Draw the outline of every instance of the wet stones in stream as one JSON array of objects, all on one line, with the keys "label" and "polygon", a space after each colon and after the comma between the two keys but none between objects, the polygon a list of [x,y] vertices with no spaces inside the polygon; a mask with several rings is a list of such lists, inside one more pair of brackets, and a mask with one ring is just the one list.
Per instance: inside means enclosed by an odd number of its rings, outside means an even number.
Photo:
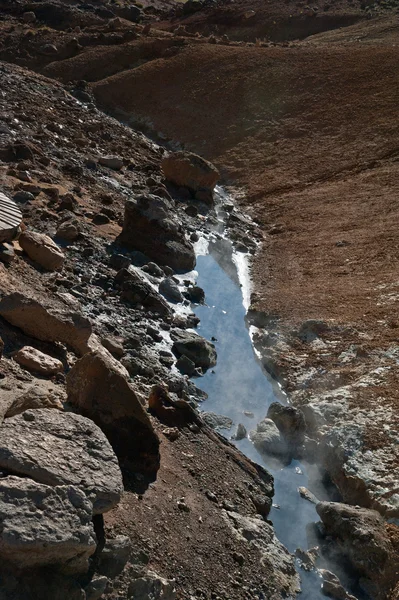
[{"label": "wet stones in stream", "polygon": [[192,332],[175,330],[170,334],[173,341],[173,345],[172,349],[177,356],[185,355],[187,357],[199,368],[206,369],[216,365],[217,357],[216,351],[214,345],[210,342],[197,334]]}]

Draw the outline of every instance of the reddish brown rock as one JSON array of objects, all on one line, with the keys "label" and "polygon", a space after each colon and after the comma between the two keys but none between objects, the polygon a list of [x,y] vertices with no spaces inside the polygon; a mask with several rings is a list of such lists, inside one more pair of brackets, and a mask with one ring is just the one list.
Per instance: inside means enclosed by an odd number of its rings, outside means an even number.
[{"label": "reddish brown rock", "polygon": [[21,247],[32,260],[36,262],[44,268],[51,271],[60,269],[63,265],[65,257],[61,250],[49,236],[29,231],[25,231],[20,236],[18,241]]},{"label": "reddish brown rock", "polygon": [[137,393],[128,381],[128,373],[124,367],[107,352],[94,351],[88,353],[74,365],[67,377],[67,385],[68,401],[79,409],[82,414],[92,419],[106,434],[119,458],[134,463],[135,468],[140,471],[152,472],[157,470],[159,465],[159,440],[153,428],[150,420]]},{"label": "reddish brown rock", "polygon": [[63,370],[63,365],[61,361],[40,351],[32,346],[25,346],[18,351],[14,356],[14,360],[23,367],[30,371],[45,375],[53,375]]}]

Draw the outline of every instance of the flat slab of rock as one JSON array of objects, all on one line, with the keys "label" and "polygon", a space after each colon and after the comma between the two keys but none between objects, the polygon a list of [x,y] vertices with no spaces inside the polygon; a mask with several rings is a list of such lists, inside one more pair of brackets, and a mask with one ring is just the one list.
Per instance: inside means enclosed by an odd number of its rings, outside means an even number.
[{"label": "flat slab of rock", "polygon": [[30,231],[25,231],[19,236],[18,241],[21,247],[32,260],[40,265],[45,269],[51,271],[57,270],[62,268],[65,258],[65,257],[62,251],[52,239],[47,235]]},{"label": "flat slab of rock", "polygon": [[108,353],[97,351],[92,351],[76,362],[67,376],[67,385],[68,401],[79,409],[81,413],[91,418],[106,434],[119,458],[127,459],[135,464],[136,469],[142,471],[156,471],[159,466],[159,440],[154,430],[140,398],[128,380],[128,373],[124,367]]},{"label": "flat slab of rock", "polygon": [[15,292],[4,297],[0,302],[0,315],[13,325],[20,328],[27,334],[37,339],[44,341],[64,343],[80,355],[88,351],[88,340],[92,333],[92,329],[90,321],[78,312],[47,307],[33,299],[19,292]]},{"label": "flat slab of rock", "polygon": [[28,370],[34,372],[44,375],[53,375],[59,372],[63,371],[63,365],[61,361],[40,351],[32,346],[25,346],[18,351],[13,357],[16,362]]},{"label": "flat slab of rock", "polygon": [[52,487],[24,478],[10,476],[0,480],[0,556],[3,561],[11,562],[21,569],[51,566],[74,574],[86,572],[88,565],[88,559],[96,550],[96,541],[92,521],[92,504],[81,490],[73,486],[60,486]]},{"label": "flat slab of rock", "polygon": [[108,441],[103,433],[91,420],[79,415],[48,409],[26,410],[20,415],[6,419],[0,429],[0,467],[14,474],[23,475],[50,486],[65,485],[74,485],[83,491],[92,503],[94,513],[103,513],[114,507],[119,501],[123,490],[122,477],[117,459]]},{"label": "flat slab of rock", "polygon": [[2,193],[0,193],[0,243],[13,240],[16,236],[20,225],[22,221],[22,214],[15,202]]},{"label": "flat slab of rock", "polygon": [[174,343],[172,349],[179,356],[184,355],[194,362],[195,366],[207,369],[216,365],[217,357],[216,351],[214,345],[204,338],[193,332],[183,331],[175,331],[170,335]]},{"label": "flat slab of rock", "polygon": [[184,229],[176,217],[175,210],[171,203],[167,200],[154,195],[150,194],[126,201],[123,228],[118,238],[118,242],[124,245],[140,251],[159,264],[169,266],[176,271],[189,271],[194,268],[196,261],[193,245],[186,238]]}]

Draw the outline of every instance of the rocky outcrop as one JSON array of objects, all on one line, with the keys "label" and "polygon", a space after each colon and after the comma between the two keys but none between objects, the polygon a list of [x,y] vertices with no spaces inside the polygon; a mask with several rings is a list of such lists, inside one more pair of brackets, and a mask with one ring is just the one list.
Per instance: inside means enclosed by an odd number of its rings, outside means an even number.
[{"label": "rocky outcrop", "polygon": [[276,537],[272,526],[267,522],[260,518],[247,517],[233,511],[223,511],[222,515],[232,530],[233,535],[239,540],[256,547],[260,553],[260,564],[269,566],[276,588],[286,597],[294,597],[299,589],[299,577],[295,570],[294,561],[287,549],[282,545]]},{"label": "rocky outcrop", "polygon": [[10,476],[0,480],[0,555],[2,562],[10,563],[19,569],[29,569],[46,566],[54,567],[63,572],[77,574],[87,571],[89,558],[96,550],[96,540],[92,523],[92,504],[79,487],[69,485],[52,487],[24,478]]},{"label": "rocky outcrop", "polygon": [[186,239],[184,231],[176,216],[171,203],[166,199],[151,194],[126,201],[123,228],[117,240],[121,244],[140,251],[159,264],[169,266],[176,271],[191,271],[195,265],[195,254],[192,244]]},{"label": "rocky outcrop", "polygon": [[21,247],[32,260],[40,265],[45,269],[51,271],[57,270],[62,268],[65,258],[65,257],[62,251],[49,236],[31,231],[24,231],[19,237],[18,241]]},{"label": "rocky outcrop", "polygon": [[215,347],[212,343],[195,333],[186,331],[175,331],[170,334],[173,341],[173,350],[178,357],[184,355],[192,361],[193,361],[196,367],[207,369],[216,365],[217,359],[217,355]]},{"label": "rocky outcrop", "polygon": [[142,400],[128,381],[128,374],[125,368],[113,357],[97,351],[88,353],[76,363],[67,376],[67,390],[69,402],[78,408],[81,413],[93,419],[106,434],[119,458],[127,460],[135,464],[138,471],[156,471],[159,465],[159,440],[143,407]]},{"label": "rocky outcrop", "polygon": [[50,356],[30,346],[23,346],[14,356],[14,360],[19,364],[28,370],[43,375],[51,376],[59,372],[63,371],[63,365],[61,361]]},{"label": "rocky outcrop", "polygon": [[397,582],[398,572],[397,556],[387,534],[386,524],[380,514],[376,511],[341,503],[329,502],[321,502],[317,504],[316,509],[323,522],[327,535],[332,536],[337,542],[344,556],[348,559],[352,566],[362,576],[361,583],[366,592],[372,597],[381,600],[385,599],[389,590]]},{"label": "rocky outcrop", "polygon": [[82,416],[49,409],[28,410],[21,414],[6,420],[0,429],[0,467],[11,473],[29,477],[40,483],[52,486],[63,485],[74,485],[84,492],[92,504],[94,513],[102,513],[111,509],[118,503],[123,490],[122,477],[116,456],[101,430],[89,419]]},{"label": "rocky outcrop", "polygon": [[90,321],[81,314],[77,312],[59,310],[55,308],[47,307],[33,299],[19,292],[15,292],[4,297],[0,302],[0,315],[13,325],[22,329],[25,333],[42,341],[61,342],[72,348],[80,355],[85,353],[88,349],[88,340],[92,332]]},{"label": "rocky outcrop", "polygon": [[220,176],[218,170],[212,164],[201,157],[195,154],[187,152],[176,152],[162,159],[162,169],[167,179],[179,187],[184,187],[188,189],[200,200],[208,203],[212,203],[212,192]]}]

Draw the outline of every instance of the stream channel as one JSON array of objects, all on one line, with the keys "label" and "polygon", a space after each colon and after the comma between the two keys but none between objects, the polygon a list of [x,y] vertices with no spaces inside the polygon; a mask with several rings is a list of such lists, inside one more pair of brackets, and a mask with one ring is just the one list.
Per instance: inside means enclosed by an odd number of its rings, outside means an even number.
[{"label": "stream channel", "polygon": [[[200,320],[197,330],[199,334],[207,339],[216,338],[217,366],[207,371],[203,377],[194,379],[195,384],[208,394],[208,399],[201,404],[201,409],[230,417],[234,423],[231,431],[220,430],[228,438],[235,433],[238,424],[242,423],[248,431],[256,429],[256,425],[266,416],[268,406],[273,402],[289,403],[278,385],[263,369],[255,353],[245,319],[249,299],[248,274],[244,255],[235,252],[231,243],[223,234],[223,212],[218,208],[218,225],[215,229],[215,236],[211,235],[207,243],[197,244],[197,284],[204,289],[206,296],[206,305],[193,305],[193,310]],[[275,494],[269,518],[273,523],[277,536],[292,554],[297,548],[307,550],[314,545],[314,540],[308,540],[308,526],[319,521],[315,505],[300,496],[298,486],[308,487],[321,500],[331,500],[330,491],[323,485],[321,475],[315,465],[303,464],[295,459],[286,467],[258,453],[251,440],[247,437],[234,443],[249,458],[265,467],[274,476]],[[322,578],[317,571],[304,571],[296,559],[297,569],[301,579],[301,597],[305,600],[319,600],[327,598],[321,591]],[[366,597],[360,593],[355,581],[340,564],[319,558],[318,566],[331,570],[339,576],[343,585],[360,600]],[[227,195],[218,187],[217,194],[222,201]]]}]

